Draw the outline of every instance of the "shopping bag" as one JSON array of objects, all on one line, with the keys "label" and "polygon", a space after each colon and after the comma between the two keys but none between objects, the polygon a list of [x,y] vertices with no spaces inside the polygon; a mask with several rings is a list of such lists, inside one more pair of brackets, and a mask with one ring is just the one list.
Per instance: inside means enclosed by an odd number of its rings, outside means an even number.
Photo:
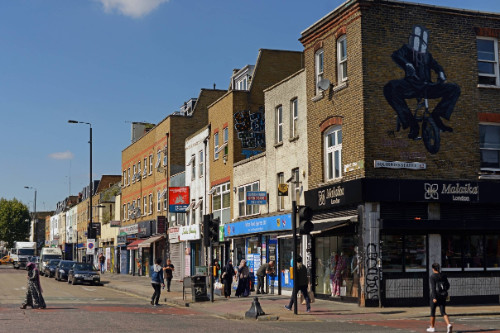
[{"label": "shopping bag", "polygon": [[[315,299],[314,293],[311,289],[311,287],[309,284],[308,289],[308,294],[310,301],[310,303],[314,303]],[[301,292],[300,299],[300,303],[304,305],[306,304],[305,297],[304,297]]]}]

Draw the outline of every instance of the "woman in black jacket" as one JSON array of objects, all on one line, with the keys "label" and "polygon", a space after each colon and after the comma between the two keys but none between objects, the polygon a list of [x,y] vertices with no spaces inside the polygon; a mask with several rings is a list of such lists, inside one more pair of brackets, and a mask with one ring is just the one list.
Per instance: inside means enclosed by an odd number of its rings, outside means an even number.
[{"label": "woman in black jacket", "polygon": [[232,264],[231,258],[223,268],[221,272],[221,278],[222,282],[224,285],[224,296],[229,299],[231,295],[231,291],[232,281],[235,274],[235,272],[234,268]]},{"label": "woman in black jacket", "polygon": [[446,300],[447,296],[439,293],[438,285],[442,283],[446,285],[445,290],[449,289],[449,284],[446,275],[442,274],[440,266],[437,262],[432,265],[433,274],[430,276],[431,294],[431,300],[430,305],[431,309],[430,320],[430,326],[427,330],[427,332],[435,332],[435,317],[436,307],[439,306],[441,314],[443,317],[447,325],[447,333],[452,333],[452,326],[447,315],[445,310]]}]

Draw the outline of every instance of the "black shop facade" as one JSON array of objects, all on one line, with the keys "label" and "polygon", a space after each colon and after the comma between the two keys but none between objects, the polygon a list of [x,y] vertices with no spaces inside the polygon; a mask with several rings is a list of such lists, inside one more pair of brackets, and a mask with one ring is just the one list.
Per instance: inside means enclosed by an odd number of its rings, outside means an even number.
[{"label": "black shop facade", "polygon": [[305,192],[306,204],[313,209],[315,229],[310,236],[311,272],[317,297],[348,302],[357,302],[363,306],[392,306],[429,305],[429,277],[432,263],[439,262],[451,283],[451,304],[499,303],[500,293],[500,182],[483,181],[376,179],[365,178],[326,186]]}]

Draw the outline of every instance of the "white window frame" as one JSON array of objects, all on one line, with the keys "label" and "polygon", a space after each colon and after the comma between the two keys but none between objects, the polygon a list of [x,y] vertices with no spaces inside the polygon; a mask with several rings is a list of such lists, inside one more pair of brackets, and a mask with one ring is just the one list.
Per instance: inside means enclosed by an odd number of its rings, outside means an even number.
[{"label": "white window frame", "polygon": [[160,192],[158,189],[157,194],[157,212],[160,212],[161,210],[162,202],[160,194]]},{"label": "white window frame", "polygon": [[141,197],[137,198],[136,203],[137,201],[137,206],[136,206],[140,213],[141,198],[139,198]]},{"label": "white window frame", "polygon": [[[347,66],[348,59],[347,54],[347,41],[346,34],[344,34],[337,39],[337,66],[338,82],[339,84],[344,82],[347,81],[348,77]],[[345,48],[345,55],[343,58],[342,55],[343,51]],[[344,67],[345,69],[345,77],[344,74]]]},{"label": "white window frame", "polygon": [[144,159],[144,165],[143,178],[146,178],[147,176],[147,169],[148,171],[147,163],[148,159],[146,156]]},{"label": "white window frame", "polygon": [[127,171],[125,170],[123,172],[123,176],[122,185],[124,188],[127,184]]},{"label": "white window frame", "polygon": [[133,168],[133,172],[132,183],[135,183],[136,179],[137,169],[137,167],[134,163]]},{"label": "white window frame", "polygon": [[320,95],[321,91],[318,85],[321,80],[322,78],[323,80],[324,70],[324,49],[320,49],[316,51],[315,56],[315,89],[316,95]]},{"label": "white window frame", "polygon": [[275,108],[275,120],[276,124],[275,133],[275,143],[282,143],[283,141],[283,109],[282,105],[280,105]]},{"label": "white window frame", "polygon": [[167,196],[168,192],[166,188],[163,196],[163,207],[166,212],[168,207]]},{"label": "white window frame", "polygon": [[219,146],[219,132],[218,132],[214,134],[214,160],[217,160],[219,157],[219,150],[218,152]]},{"label": "white window frame", "polygon": [[[285,207],[285,196],[279,196],[278,191],[276,192],[277,198],[277,211],[284,211]],[[276,189],[277,189],[279,184],[281,184],[285,182],[284,174],[285,173],[281,172],[277,174],[277,182]]]},{"label": "white window frame", "polygon": [[137,170],[139,178],[139,180],[138,178],[139,181],[142,176],[141,161],[140,159],[137,164]]},{"label": "white window frame", "polygon": [[293,98],[290,102],[290,138],[294,138],[298,135],[297,131],[298,121],[298,98]]},{"label": "white window frame", "polygon": [[[222,213],[226,210],[230,212],[230,198],[231,194],[230,183],[228,182],[214,187],[212,195],[212,213],[216,216],[220,216],[221,218],[221,223],[224,223],[228,221],[223,221],[223,217],[222,219],[223,214]],[[216,207],[214,203],[216,197],[220,197],[220,207]],[[227,202],[228,201],[226,206],[224,206],[224,198],[228,198]]]},{"label": "white window frame", "polygon": [[[252,191],[259,191],[260,187],[259,181],[254,182],[240,186],[237,188],[236,197],[238,204],[238,214],[240,217],[256,215],[260,213],[260,205],[247,205],[246,198],[247,192]],[[240,194],[244,195],[242,198]]]},{"label": "white window frame", "polygon": [[125,221],[127,218],[127,208],[126,204],[123,204],[123,220]]},{"label": "white window frame", "polygon": [[143,216],[147,215],[148,202],[147,199],[148,197],[147,196],[143,196],[143,208],[144,208],[143,212]]},{"label": "white window frame", "polygon": [[[333,126],[326,131],[323,136],[324,140],[324,171],[325,181],[333,180],[342,178],[342,126],[336,125],[338,126]],[[329,147],[329,141],[330,135],[333,135],[335,139],[335,144]],[[338,158],[338,175],[335,175],[335,167],[337,164],[337,160]],[[334,153],[338,153],[338,157],[337,159]],[[340,136],[340,143],[337,141]],[[332,172],[330,175],[330,166]],[[331,156],[328,155],[331,154]]]},{"label": "white window frame", "polygon": [[[500,147],[483,146],[485,145],[482,141],[483,138],[479,137],[480,150],[481,154],[480,155],[480,162],[482,166],[483,160],[483,151],[497,151],[497,155],[499,159],[500,157]],[[487,123],[480,123],[479,126],[483,126],[496,127],[499,132],[500,130],[500,123],[493,123],[489,122]],[[499,161],[499,166],[498,168],[492,167],[485,167],[481,166],[481,170],[484,171],[491,171],[496,172],[500,171],[500,163]]]},{"label": "white window frame", "polygon": [[298,199],[300,195],[300,170],[297,166],[297,168],[293,168],[291,171],[291,175],[292,181],[291,185],[292,191],[296,192],[295,193],[295,198],[297,198]]},{"label": "white window frame", "polygon": [[202,149],[198,154],[199,154],[199,177],[203,177],[204,173],[203,166],[204,168],[204,153]]},{"label": "white window frame", "polygon": [[150,193],[149,196],[149,213],[147,214],[151,215],[153,212],[153,193]]},{"label": "white window frame", "polygon": [[493,85],[486,84],[482,83],[478,83],[479,86],[499,86],[500,84],[499,71],[499,67],[498,44],[498,40],[497,38],[489,37],[477,36],[477,40],[480,40],[493,41],[494,45],[494,54],[495,58],[492,62],[492,60],[483,59],[479,60],[479,49],[477,54],[478,62],[479,65],[479,62],[489,63],[493,63],[494,72],[493,74],[483,73],[479,73],[479,66],[478,69],[478,80],[480,76],[481,77],[491,77],[495,78],[495,84]]},{"label": "white window frame", "polygon": [[131,204],[130,206],[130,203],[127,203],[127,215],[126,219],[129,220],[130,214],[129,213]]},{"label": "white window frame", "polygon": [[194,153],[191,157],[192,162],[191,163],[191,179],[192,181],[195,180],[196,174],[196,157]]},{"label": "white window frame", "polygon": [[168,163],[168,146],[166,145],[163,150],[164,155],[163,160],[163,166],[165,167]]},{"label": "white window frame", "polygon": [[130,166],[127,170],[127,185],[130,185]]},{"label": "white window frame", "polygon": [[153,154],[150,154],[149,157],[149,175],[151,175],[153,171]]}]

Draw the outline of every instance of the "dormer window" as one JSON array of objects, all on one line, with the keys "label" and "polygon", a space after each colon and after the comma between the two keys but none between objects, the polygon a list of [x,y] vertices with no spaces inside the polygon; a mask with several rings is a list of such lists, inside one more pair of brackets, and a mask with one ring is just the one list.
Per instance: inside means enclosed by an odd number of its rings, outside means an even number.
[{"label": "dormer window", "polygon": [[232,77],[232,82],[233,90],[249,90],[251,80],[253,73],[254,66],[250,65],[248,65],[244,67],[244,68],[237,71],[235,69],[235,72]]}]

